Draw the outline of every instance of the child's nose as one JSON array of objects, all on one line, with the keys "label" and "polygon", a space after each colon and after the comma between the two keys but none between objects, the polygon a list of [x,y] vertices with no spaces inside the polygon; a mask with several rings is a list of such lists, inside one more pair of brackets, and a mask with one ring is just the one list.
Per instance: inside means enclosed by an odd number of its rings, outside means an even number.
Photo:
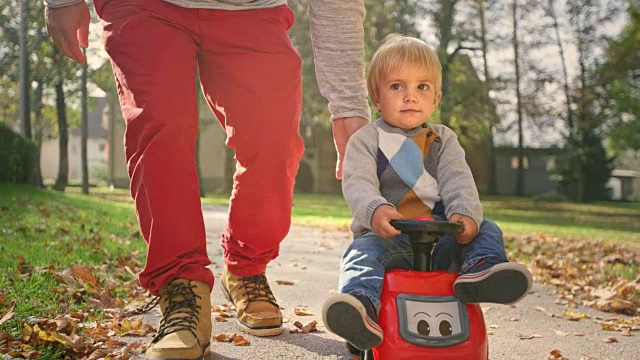
[{"label": "child's nose", "polygon": [[404,101],[408,103],[411,102],[415,102],[417,101],[417,97],[413,91],[409,90],[407,90],[404,97]]}]

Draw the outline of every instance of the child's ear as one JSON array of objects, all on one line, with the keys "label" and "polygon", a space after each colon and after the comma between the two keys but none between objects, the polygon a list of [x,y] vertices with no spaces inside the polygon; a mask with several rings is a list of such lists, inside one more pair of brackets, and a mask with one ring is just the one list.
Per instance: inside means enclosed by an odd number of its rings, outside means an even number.
[{"label": "child's ear", "polygon": [[438,105],[441,99],[442,93],[443,92],[438,92],[438,93],[435,98],[434,101],[434,105]]},{"label": "child's ear", "polygon": [[376,97],[372,97],[372,102],[374,105],[377,111],[380,112],[381,110],[381,105],[378,98]]}]

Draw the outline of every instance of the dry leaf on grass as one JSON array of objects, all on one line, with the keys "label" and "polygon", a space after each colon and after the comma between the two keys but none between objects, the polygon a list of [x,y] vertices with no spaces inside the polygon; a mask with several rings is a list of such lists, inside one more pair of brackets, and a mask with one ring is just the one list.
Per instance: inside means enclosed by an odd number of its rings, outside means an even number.
[{"label": "dry leaf on grass", "polygon": [[[640,252],[632,250],[626,244],[616,244],[604,241],[568,241],[543,233],[516,236],[507,236],[505,240],[515,244],[512,252],[508,253],[510,258],[532,258],[532,271],[536,281],[553,286],[559,297],[556,303],[569,306],[585,305],[601,311],[622,313],[633,316],[640,315],[640,276],[633,280],[625,279],[616,272],[608,271],[612,266],[631,267],[640,261]],[[569,320],[578,321],[583,317],[569,317]]]},{"label": "dry leaf on grass", "polygon": [[13,310],[14,310],[15,302],[12,302],[8,309],[0,311],[0,325],[2,324],[14,316],[15,314]]},{"label": "dry leaf on grass", "polygon": [[613,337],[609,337],[604,340],[605,343],[614,343],[618,342],[617,338]]}]

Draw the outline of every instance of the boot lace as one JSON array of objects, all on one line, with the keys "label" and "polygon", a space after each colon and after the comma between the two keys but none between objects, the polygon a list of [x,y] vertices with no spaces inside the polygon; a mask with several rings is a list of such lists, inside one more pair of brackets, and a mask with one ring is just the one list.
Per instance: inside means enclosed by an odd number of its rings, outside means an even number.
[{"label": "boot lace", "polygon": [[186,283],[172,282],[167,285],[155,299],[145,306],[146,312],[157,305],[160,300],[166,298],[167,306],[163,312],[158,331],[152,340],[153,344],[165,336],[179,331],[186,330],[192,333],[195,338],[199,341],[198,337],[195,332],[197,325],[198,314],[201,307],[197,305],[196,300],[201,297],[195,294],[191,285]]},{"label": "boot lace", "polygon": [[274,296],[270,288],[264,273],[258,275],[247,277],[240,278],[242,288],[244,288],[248,298],[248,302],[257,301],[265,301],[270,303],[277,307],[278,305]]}]

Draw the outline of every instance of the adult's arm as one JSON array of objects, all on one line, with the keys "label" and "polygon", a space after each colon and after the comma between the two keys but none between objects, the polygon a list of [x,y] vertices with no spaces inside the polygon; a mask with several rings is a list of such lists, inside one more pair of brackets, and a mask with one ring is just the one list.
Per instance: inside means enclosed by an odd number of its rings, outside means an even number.
[{"label": "adult's arm", "polygon": [[65,55],[83,65],[86,60],[79,46],[88,48],[88,40],[90,17],[89,9],[86,1],[68,0],[45,0],[45,18],[48,33],[52,40]]},{"label": "adult's arm", "polygon": [[364,29],[365,9],[363,0],[310,0],[310,12],[311,34],[316,75],[321,94],[328,99],[333,129],[334,142],[338,155],[338,159],[336,167],[336,178],[342,179],[342,166],[347,143],[353,133],[370,121],[370,111],[367,100],[367,91],[364,76]]}]

